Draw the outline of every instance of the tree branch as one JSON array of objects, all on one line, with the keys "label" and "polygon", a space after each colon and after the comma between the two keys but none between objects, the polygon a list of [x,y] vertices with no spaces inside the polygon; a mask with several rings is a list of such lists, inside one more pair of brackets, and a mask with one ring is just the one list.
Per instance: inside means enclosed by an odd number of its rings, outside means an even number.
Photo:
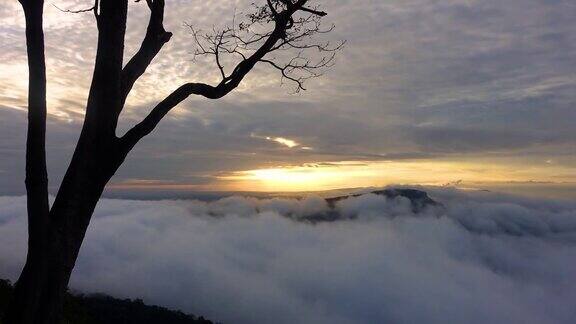
[{"label": "tree branch", "polygon": [[314,14],[315,15],[320,16],[322,17],[327,15],[327,13],[323,11],[320,11],[313,9],[305,7],[302,7],[301,10],[302,11]]},{"label": "tree branch", "polygon": [[[257,63],[262,62],[267,63],[281,72],[282,78],[290,80],[297,84],[299,90],[304,89],[303,84],[304,80],[321,75],[316,69],[330,66],[334,59],[334,52],[340,49],[341,45],[331,49],[327,44],[312,44],[304,45],[299,42],[306,40],[315,34],[325,33],[333,29],[322,30],[318,21],[325,13],[303,6],[309,1],[305,0],[292,1],[288,0],[267,0],[263,6],[255,6],[255,12],[247,15],[249,22],[226,28],[219,31],[214,29],[212,34],[202,34],[191,26],[192,35],[197,45],[195,55],[210,55],[214,57],[216,65],[222,78],[220,82],[215,86],[199,83],[188,83],[181,86],[153,108],[146,118],[129,130],[120,140],[125,155],[145,136],[152,132],[165,115],[173,108],[191,95],[197,95],[212,99],[222,98],[236,88]],[[274,51],[286,48],[297,48],[300,52],[285,64],[279,64],[270,59],[263,59],[266,55]],[[241,59],[227,76],[221,56],[226,55],[238,55]],[[315,49],[319,52],[329,52],[330,55],[323,56],[315,62],[301,55],[305,49]],[[264,24],[273,23],[274,27],[271,31],[265,32],[258,31],[252,32],[250,27],[255,24]],[[299,11],[310,13],[309,17],[296,18],[292,16]],[[306,75],[292,75],[296,71],[302,71]],[[249,34],[248,38],[242,37],[241,32],[245,32]]]},{"label": "tree branch", "polygon": [[162,101],[148,114],[146,118],[129,130],[120,140],[122,151],[126,154],[137,144],[139,140],[153,131],[157,125],[169,111],[188,97],[193,94],[203,96],[212,99],[218,99],[226,94],[216,87],[199,83],[188,83],[178,88]]},{"label": "tree branch", "polygon": [[93,6],[89,8],[73,10],[69,9],[62,9],[56,5],[54,4],[52,4],[55,8],[62,12],[69,13],[81,13],[93,11],[96,9],[96,5]]},{"label": "tree branch", "polygon": [[165,0],[146,0],[147,4],[150,10],[150,16],[146,34],[140,48],[137,52],[130,60],[123,69],[121,76],[122,81],[121,86],[121,93],[123,101],[121,107],[123,107],[125,101],[135,82],[143,75],[153,59],[157,55],[164,45],[170,40],[172,33],[166,32],[163,26]]},{"label": "tree branch", "polygon": [[138,141],[151,132],[169,111],[189,96],[193,94],[203,96],[210,99],[217,99],[224,96],[237,87],[246,75],[258,61],[262,59],[267,53],[281,37],[288,20],[286,14],[276,22],[276,27],[265,42],[255,53],[238,64],[234,69],[231,75],[223,79],[216,87],[200,83],[189,83],[182,86],[177,89],[155,107],[145,119],[131,129],[120,139],[126,153],[130,151]]},{"label": "tree branch", "polygon": [[140,139],[152,132],[165,115],[173,108],[191,95],[199,95],[209,99],[218,99],[223,97],[237,87],[246,75],[254,66],[280,38],[281,28],[277,27],[275,32],[270,36],[263,46],[250,57],[244,60],[236,66],[232,74],[224,79],[216,87],[201,83],[187,83],[180,87],[159,103],[149,114],[146,118],[127,132],[120,140],[123,150],[126,154],[135,146]]},{"label": "tree branch", "polygon": [[87,104],[83,132],[90,136],[100,136],[104,135],[110,138],[114,137],[119,114],[122,104],[120,93],[121,89],[121,78],[124,50],[124,43],[128,5],[128,0],[98,0],[95,14],[97,11],[98,40],[94,71]]}]

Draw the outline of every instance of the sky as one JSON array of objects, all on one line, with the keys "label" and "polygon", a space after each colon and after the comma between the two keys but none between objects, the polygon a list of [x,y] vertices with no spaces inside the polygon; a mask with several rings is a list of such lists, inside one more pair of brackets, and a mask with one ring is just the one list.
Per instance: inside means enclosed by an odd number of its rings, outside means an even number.
[{"label": "sky", "polygon": [[[327,13],[326,25],[335,24],[336,30],[320,39],[348,42],[337,58],[336,65],[321,77],[307,82],[307,91],[294,95],[289,84],[282,85],[278,72],[259,65],[233,93],[218,101],[192,97],[183,102],[132,152],[109,185],[119,190],[148,190],[307,191],[400,184],[455,184],[465,187],[545,186],[565,197],[576,197],[576,4],[570,0],[316,0]],[[96,28],[91,13],[73,14],[56,9],[82,9],[90,6],[89,1],[48,0],[45,9],[45,27],[48,74],[48,161],[51,190],[57,189],[79,134],[95,56]],[[175,34],[134,88],[121,119],[118,136],[143,117],[152,107],[178,86],[187,82],[216,82],[219,73],[212,61],[193,60],[194,43],[185,22],[203,30],[230,24],[235,16],[240,19],[252,1],[213,0],[209,1],[167,0],[165,28]],[[23,192],[27,77],[23,14],[16,0],[0,0],[0,193],[18,194]],[[136,50],[144,34],[148,12],[144,2],[130,2],[125,62]]]}]

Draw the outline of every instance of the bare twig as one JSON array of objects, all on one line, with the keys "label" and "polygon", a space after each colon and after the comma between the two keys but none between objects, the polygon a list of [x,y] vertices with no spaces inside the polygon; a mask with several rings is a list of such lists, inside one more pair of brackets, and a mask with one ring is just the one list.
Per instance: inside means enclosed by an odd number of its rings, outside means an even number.
[{"label": "bare twig", "polygon": [[[283,52],[280,56],[259,60],[280,71],[281,79],[290,81],[295,84],[295,93],[305,89],[304,82],[309,79],[323,75],[323,70],[332,66],[335,59],[335,53],[344,47],[345,42],[334,43],[314,41],[316,36],[331,32],[335,26],[322,27],[321,18],[328,14],[316,8],[303,6],[309,1],[267,0],[265,5],[253,5],[253,10],[246,15],[246,20],[237,23],[234,16],[232,25],[217,29],[213,28],[210,32],[203,32],[188,24],[196,46],[194,53],[195,58],[199,56],[212,57],[224,82],[228,80],[223,63],[233,61],[237,58],[244,60],[252,53],[259,49],[263,42],[269,39],[274,29],[264,29],[268,25],[274,25],[282,18],[286,19],[286,24],[280,33],[280,39],[265,55],[269,55],[274,52]],[[233,56],[226,60],[225,56]]]},{"label": "bare twig", "polygon": [[57,6],[58,5],[52,4],[55,8],[62,12],[69,13],[81,13],[93,11],[96,9],[96,5],[93,6],[89,8],[75,10],[67,9],[62,9]]}]

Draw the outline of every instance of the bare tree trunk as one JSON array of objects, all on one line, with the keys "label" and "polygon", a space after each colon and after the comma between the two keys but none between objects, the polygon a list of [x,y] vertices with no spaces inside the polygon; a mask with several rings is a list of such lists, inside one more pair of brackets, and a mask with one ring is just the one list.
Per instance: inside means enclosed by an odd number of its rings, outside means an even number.
[{"label": "bare tree trunk", "polygon": [[59,322],[65,292],[91,217],[106,185],[126,156],[127,151],[120,146],[120,141],[115,135],[116,124],[123,98],[121,94],[121,78],[125,28],[127,12],[127,0],[102,0],[97,18],[99,33],[98,50],[83,129],[72,159],[51,209],[49,208],[45,157],[46,85],[42,15],[43,1],[33,0],[21,0],[26,16],[27,38],[30,72],[29,99],[29,126],[27,156],[27,177],[29,224],[29,248],[26,263],[15,288],[15,293],[6,317],[6,324],[55,324]]},{"label": "bare tree trunk", "polygon": [[70,165],[66,176],[50,212],[50,223],[46,231],[41,249],[34,254],[30,254],[23,271],[16,285],[16,292],[6,320],[8,324],[54,324],[59,323],[63,301],[68,283],[82,244],[90,219],[107,183],[123,159],[118,160],[112,145],[106,144],[107,152],[83,150],[85,139],[81,138],[75,155]]},{"label": "bare tree trunk", "polygon": [[[67,285],[81,245],[83,235],[70,236],[63,226],[67,224],[59,224],[59,227],[51,227],[43,248],[41,258],[29,258],[16,286],[16,294],[8,314],[7,323],[54,324],[59,323],[63,301]],[[98,197],[87,197],[80,201],[66,198],[69,203],[65,204],[60,209],[55,211],[81,218],[88,219],[90,215],[89,206],[95,206]]]},{"label": "bare tree trunk", "polygon": [[[16,285],[15,295],[7,317],[7,324],[55,324],[59,322],[63,300],[70,277],[92,214],[106,184],[116,169],[103,167],[110,164],[108,157],[113,156],[110,152],[104,155],[97,151],[92,152],[83,148],[85,144],[79,146],[49,215],[50,222],[45,229],[41,244],[34,250],[31,245],[25,267]],[[78,144],[86,142],[82,138]],[[99,166],[99,171],[94,167]]]},{"label": "bare tree trunk", "polygon": [[28,128],[26,154],[26,179],[28,222],[28,247],[27,260],[21,276],[26,279],[17,281],[14,296],[7,317],[8,323],[33,323],[33,313],[28,312],[29,309],[34,309],[40,306],[42,302],[39,287],[43,285],[46,279],[42,273],[48,261],[45,251],[48,225],[49,221],[48,182],[46,166],[45,150],[46,112],[46,72],[44,50],[43,19],[43,0],[22,0],[21,3],[25,13],[26,25],[26,33],[29,73],[28,114]]}]

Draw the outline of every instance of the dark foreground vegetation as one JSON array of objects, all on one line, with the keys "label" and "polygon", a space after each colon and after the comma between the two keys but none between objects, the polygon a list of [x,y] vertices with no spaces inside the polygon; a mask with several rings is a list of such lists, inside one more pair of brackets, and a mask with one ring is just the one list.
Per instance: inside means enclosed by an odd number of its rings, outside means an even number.
[{"label": "dark foreground vegetation", "polygon": [[[203,318],[183,313],[179,311],[173,311],[162,307],[145,305],[141,300],[137,300],[119,299],[104,295],[80,295],[68,293],[65,299],[61,324],[139,324],[144,323],[179,324],[212,324],[212,322]],[[9,300],[13,292],[13,288],[9,281],[0,279],[0,324],[2,323],[2,318],[8,306]]]}]

